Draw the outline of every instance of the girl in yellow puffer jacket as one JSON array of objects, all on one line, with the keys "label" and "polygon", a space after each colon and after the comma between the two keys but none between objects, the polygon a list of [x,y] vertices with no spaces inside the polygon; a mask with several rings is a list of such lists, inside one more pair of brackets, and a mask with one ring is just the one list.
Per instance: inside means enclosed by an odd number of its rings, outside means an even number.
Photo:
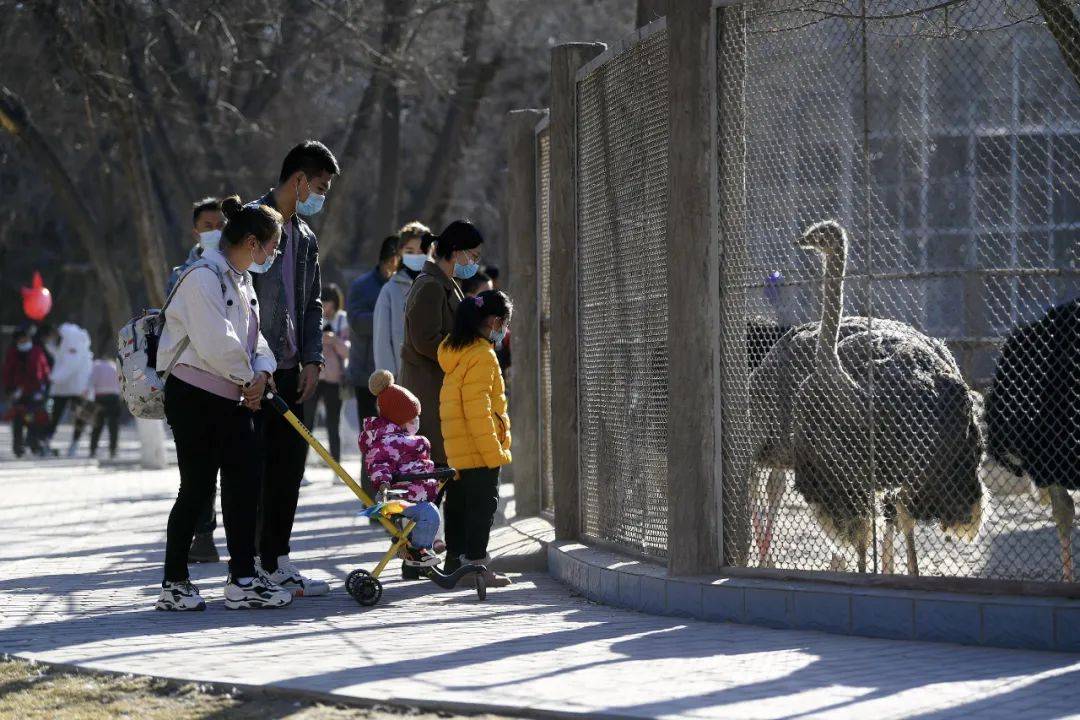
[{"label": "girl in yellow puffer jacket", "polygon": [[[438,358],[445,375],[440,395],[440,413],[443,438],[449,464],[458,470],[460,477],[448,486],[444,506],[448,572],[460,562],[482,564],[488,561],[487,549],[490,532],[498,506],[500,468],[511,463],[511,434],[504,383],[495,350],[506,334],[512,314],[512,304],[508,296],[499,291],[489,291],[463,301],[457,310],[453,330],[439,347]],[[488,572],[487,584],[497,587],[510,584],[507,578]]]}]

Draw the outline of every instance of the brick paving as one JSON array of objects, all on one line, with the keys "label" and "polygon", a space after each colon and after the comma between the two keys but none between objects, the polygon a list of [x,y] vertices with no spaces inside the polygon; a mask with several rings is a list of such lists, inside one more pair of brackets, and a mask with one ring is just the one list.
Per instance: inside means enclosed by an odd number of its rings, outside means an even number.
[{"label": "brick paving", "polygon": [[[34,659],[191,680],[280,686],[397,702],[618,717],[823,718],[1080,718],[1075,689],[1080,678],[1080,656],[869,639],[655,617],[591,604],[540,572],[522,573],[511,588],[492,591],[484,604],[468,589],[446,593],[427,583],[402,583],[392,569],[380,606],[360,609],[339,586],[348,570],[373,565],[385,544],[377,531],[355,517],[356,501],[324,470],[311,466],[295,531],[294,558],[313,575],[338,581],[329,597],[300,599],[283,611],[225,611],[221,600],[224,565],[192,567],[209,605],[205,613],[169,614],[152,611],[163,555],[164,526],[177,481],[175,468],[145,472],[125,463],[105,467],[78,461],[14,462],[6,429],[0,442],[0,651]],[[505,546],[513,541],[504,531],[497,541]]]}]

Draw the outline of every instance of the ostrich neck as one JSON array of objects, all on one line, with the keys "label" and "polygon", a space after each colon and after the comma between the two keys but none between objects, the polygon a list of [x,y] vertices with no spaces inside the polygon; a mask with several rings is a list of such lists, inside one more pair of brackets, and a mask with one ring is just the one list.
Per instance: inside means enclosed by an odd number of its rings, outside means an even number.
[{"label": "ostrich neck", "polygon": [[840,323],[843,307],[843,290],[846,261],[846,252],[842,251],[826,253],[824,266],[822,318],[817,353],[817,367],[830,366],[842,372],[837,350]]}]

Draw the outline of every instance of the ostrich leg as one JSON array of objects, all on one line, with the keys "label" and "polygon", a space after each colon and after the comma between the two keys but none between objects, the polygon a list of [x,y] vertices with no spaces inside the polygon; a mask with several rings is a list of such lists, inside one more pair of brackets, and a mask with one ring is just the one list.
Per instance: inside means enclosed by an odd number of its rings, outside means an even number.
[{"label": "ostrich leg", "polygon": [[882,545],[881,564],[882,574],[893,574],[894,570],[894,549],[896,525],[894,518],[887,518],[885,522],[885,528],[883,536]]},{"label": "ostrich leg", "polygon": [[907,571],[910,576],[916,577],[919,575],[915,537],[915,521],[902,504],[897,504],[897,515],[898,523],[904,532],[907,561]]},{"label": "ostrich leg", "polygon": [[919,575],[917,556],[915,542],[914,526],[913,523],[907,526],[904,532],[907,557],[907,567],[909,575],[915,577]]},{"label": "ostrich leg", "polygon": [[1052,515],[1058,531],[1061,554],[1062,570],[1062,579],[1066,582],[1074,582],[1072,547],[1072,528],[1075,517],[1075,505],[1069,493],[1065,488],[1056,485],[1050,487],[1048,491],[1050,498]]}]

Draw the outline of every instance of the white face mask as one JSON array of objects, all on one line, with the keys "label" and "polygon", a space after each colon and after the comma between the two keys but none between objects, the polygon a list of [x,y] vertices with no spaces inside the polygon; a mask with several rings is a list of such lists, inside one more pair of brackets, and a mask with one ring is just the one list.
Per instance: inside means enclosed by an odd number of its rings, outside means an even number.
[{"label": "white face mask", "polygon": [[199,243],[203,250],[219,250],[221,234],[221,230],[213,230],[199,233]]},{"label": "white face mask", "polygon": [[22,342],[16,344],[18,351],[23,352],[28,352],[32,347],[32,341],[26,341]]},{"label": "white face mask", "polygon": [[405,425],[405,429],[409,435],[416,435],[419,429],[420,423],[419,417],[418,416]]}]

